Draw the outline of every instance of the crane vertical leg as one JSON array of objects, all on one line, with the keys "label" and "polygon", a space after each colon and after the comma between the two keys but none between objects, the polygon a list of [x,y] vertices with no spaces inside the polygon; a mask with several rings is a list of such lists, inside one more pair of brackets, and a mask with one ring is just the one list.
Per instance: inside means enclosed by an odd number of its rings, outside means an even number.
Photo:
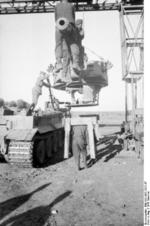
[{"label": "crane vertical leg", "polygon": [[69,153],[70,141],[70,136],[71,126],[70,121],[71,123],[70,118],[66,118],[65,121],[65,135],[64,150],[64,157],[65,159],[69,157]]},{"label": "crane vertical leg", "polygon": [[89,143],[90,153],[91,159],[96,159],[95,147],[94,136],[94,129],[92,123],[88,123],[88,128],[87,126],[89,138]]},{"label": "crane vertical leg", "polygon": [[128,120],[128,84],[129,83],[125,82],[125,121],[127,124]]}]

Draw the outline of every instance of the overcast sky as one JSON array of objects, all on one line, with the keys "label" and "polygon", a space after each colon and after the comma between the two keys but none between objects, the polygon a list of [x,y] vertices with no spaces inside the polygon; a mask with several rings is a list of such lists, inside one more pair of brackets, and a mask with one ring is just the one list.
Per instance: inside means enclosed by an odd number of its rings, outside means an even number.
[{"label": "overcast sky", "polygon": [[[0,97],[7,101],[20,99],[22,98],[30,103],[32,99],[31,94],[36,78],[41,70],[46,70],[49,63],[54,63],[55,61],[54,51],[55,45],[55,34],[54,13],[49,14],[38,14],[16,15],[6,15],[0,16]],[[101,11],[99,12],[86,12],[76,13],[76,18],[80,18],[84,19],[85,38],[83,43],[86,47],[105,59],[108,59],[114,65],[113,68],[108,71],[109,82],[109,86],[101,90],[100,97],[100,108],[102,111],[109,110],[124,110],[124,95],[124,83],[122,80],[121,57],[120,31],[119,16],[119,11]],[[48,90],[43,89],[43,94],[39,100],[39,106],[43,107],[43,103],[48,99]],[[98,60],[98,58],[88,50],[86,52],[91,60],[93,59]],[[62,92],[55,92],[55,95],[59,98],[66,98],[66,95],[62,94]]]}]

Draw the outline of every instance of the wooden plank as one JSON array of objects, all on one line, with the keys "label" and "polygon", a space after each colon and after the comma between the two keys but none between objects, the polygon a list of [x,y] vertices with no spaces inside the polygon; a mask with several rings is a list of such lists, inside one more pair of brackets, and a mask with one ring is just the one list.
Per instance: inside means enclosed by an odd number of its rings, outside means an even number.
[{"label": "wooden plank", "polygon": [[71,124],[70,125],[71,121],[70,118],[65,118],[65,135],[64,150],[64,157],[65,159],[69,157],[69,152],[70,142],[70,138]]},{"label": "wooden plank", "polygon": [[102,136],[99,128],[99,124],[97,122],[94,126],[95,135],[97,140],[98,141]]},{"label": "wooden plank", "polygon": [[96,159],[95,147],[94,136],[94,130],[93,126],[91,122],[89,122],[87,126],[89,138],[89,147],[90,151],[89,149],[90,153],[91,159]]}]

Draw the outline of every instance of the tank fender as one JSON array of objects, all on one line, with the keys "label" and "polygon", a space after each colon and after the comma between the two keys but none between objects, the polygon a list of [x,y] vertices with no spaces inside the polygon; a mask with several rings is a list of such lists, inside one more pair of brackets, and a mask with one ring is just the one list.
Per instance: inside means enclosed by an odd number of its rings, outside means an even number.
[{"label": "tank fender", "polygon": [[10,130],[6,136],[6,140],[10,140],[23,141],[31,141],[36,133],[37,133],[38,129],[36,128],[32,129],[14,129]]}]

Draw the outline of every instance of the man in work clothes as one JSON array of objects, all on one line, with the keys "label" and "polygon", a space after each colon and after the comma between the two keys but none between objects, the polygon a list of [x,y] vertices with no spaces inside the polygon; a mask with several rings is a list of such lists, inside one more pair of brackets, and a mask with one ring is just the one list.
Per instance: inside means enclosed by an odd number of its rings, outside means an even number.
[{"label": "man in work clothes", "polygon": [[70,53],[73,64],[73,68],[78,71],[80,71],[79,62],[79,48],[77,44],[76,37],[75,17],[75,10],[73,5],[66,0],[62,0],[61,2],[56,5],[55,10],[55,14],[56,30],[55,34],[56,44],[55,52],[56,58],[56,67],[55,71],[56,73],[60,71],[62,68],[62,64],[61,60],[63,57],[63,40],[65,40],[66,44],[65,48],[68,48],[68,53]]},{"label": "man in work clothes", "polygon": [[36,106],[38,102],[39,96],[42,95],[42,87],[44,86],[48,88],[50,88],[50,87],[49,83],[44,81],[44,80],[48,80],[49,78],[49,74],[46,73],[41,71],[39,76],[38,77],[36,81],[36,83],[32,90],[32,103],[29,110],[32,112]]},{"label": "man in work clothes", "polygon": [[77,33],[76,37],[77,39],[77,43],[79,47],[79,57],[80,67],[83,68],[84,68],[84,47],[82,45],[82,41],[84,38],[83,22],[83,20],[81,19],[77,19],[75,22],[75,24],[77,29]]},{"label": "man in work clothes", "polygon": [[85,169],[86,167],[87,169],[87,159],[86,161],[87,155],[87,151],[88,137],[87,126],[85,125],[76,125],[78,126],[73,126],[72,131],[72,149],[75,160],[75,162],[77,166],[78,170],[82,169],[81,168],[80,165],[80,161],[81,155],[83,160],[83,161]]}]

